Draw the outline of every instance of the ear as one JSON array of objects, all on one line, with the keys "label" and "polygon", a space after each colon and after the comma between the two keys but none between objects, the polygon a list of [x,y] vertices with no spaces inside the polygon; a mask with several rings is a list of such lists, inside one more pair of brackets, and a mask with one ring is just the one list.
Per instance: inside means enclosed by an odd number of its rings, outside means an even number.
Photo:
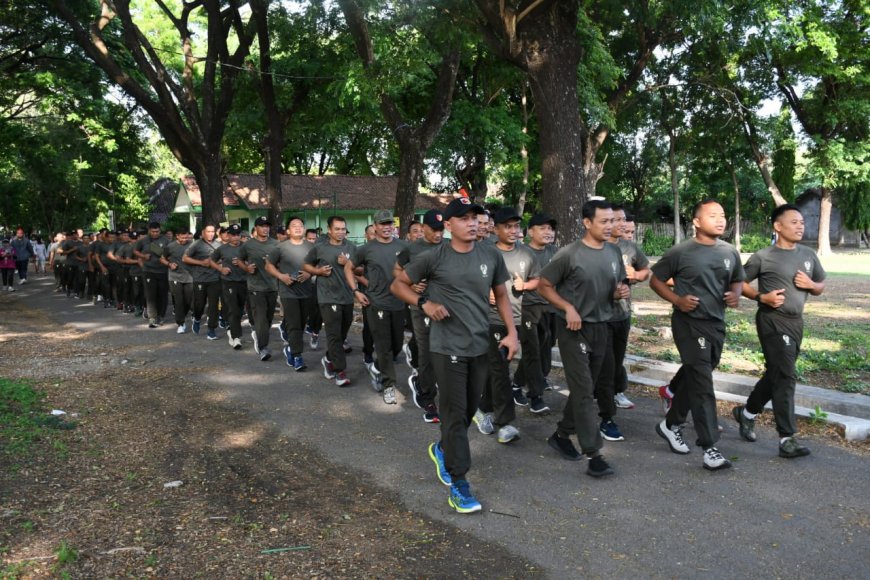
[{"label": "ear", "polygon": [[587,230],[591,228],[592,224],[592,220],[591,220],[588,218],[583,218],[583,224],[585,229]]}]

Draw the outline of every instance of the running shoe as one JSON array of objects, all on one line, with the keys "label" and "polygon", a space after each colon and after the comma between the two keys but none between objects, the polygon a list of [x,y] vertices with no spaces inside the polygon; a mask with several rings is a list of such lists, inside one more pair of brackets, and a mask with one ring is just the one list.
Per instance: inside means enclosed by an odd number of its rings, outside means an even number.
[{"label": "running shoe", "polygon": [[256,331],[252,329],[251,333],[254,349],[257,354],[261,353],[260,352]]},{"label": "running shoe", "polygon": [[529,404],[529,409],[532,413],[539,414],[549,412],[550,410],[549,406],[545,403],[542,397],[531,397]]},{"label": "running shoe", "polygon": [[430,403],[424,407],[424,411],[423,418],[426,423],[431,423],[435,424],[440,423],[440,417],[438,413],[437,407],[434,403]]},{"label": "running shoe", "polygon": [[754,442],[757,440],[757,436],[755,432],[755,419],[748,419],[744,414],[745,405],[740,405],[732,408],[732,416],[738,424],[740,436],[747,441]]},{"label": "running shoe", "polygon": [[635,407],[635,404],[630,400],[627,397],[624,393],[617,393],[614,397],[614,402],[616,407],[624,409],[631,409]]},{"label": "running shoe", "polygon": [[417,407],[424,410],[425,406],[423,400],[420,395],[417,384],[418,380],[418,375],[411,375],[408,379],[408,384],[412,394],[412,400]]},{"label": "running shoe", "polygon": [[473,417],[473,421],[477,426],[477,427],[481,434],[490,435],[494,433],[494,427],[492,421],[492,413],[485,413],[478,409]]},{"label": "running shoe", "polygon": [[373,361],[364,364],[370,377],[372,387],[374,391],[380,393],[384,390],[381,373],[377,368]]},{"label": "running shoe", "polygon": [[259,360],[263,362],[270,360],[272,355],[270,350],[268,347],[264,347],[258,351]]},{"label": "running shoe", "polygon": [[601,421],[599,428],[603,438],[608,441],[622,441],[625,439],[618,426],[612,419],[605,419]]},{"label": "running shoe", "polygon": [[307,369],[307,365],[306,365],[302,356],[295,356],[293,360],[293,367],[296,372],[301,372]]},{"label": "running shoe", "polygon": [[177,326],[177,334],[182,334],[186,333],[187,329],[187,327],[186,323]]},{"label": "running shoe", "polygon": [[155,329],[153,328],[158,328],[159,325],[156,319],[150,319],[149,321],[148,328]]},{"label": "running shoe", "polygon": [[403,344],[402,349],[405,359],[407,365],[411,371],[416,371],[416,369],[412,363],[413,356],[408,342]]},{"label": "running shoe", "polygon": [[323,373],[325,378],[331,380],[336,378],[336,374],[332,363],[325,356],[320,360],[324,370]]},{"label": "running shoe", "polygon": [[294,367],[294,357],[292,352],[289,346],[284,346],[282,351],[286,359],[287,366]]},{"label": "running shoe", "polygon": [[335,374],[335,384],[340,387],[345,387],[350,385],[351,381],[346,375],[344,371],[340,371]]},{"label": "running shoe", "polygon": [[554,432],[548,439],[548,445],[555,450],[565,459],[573,461],[580,461],[583,457],[577,450],[569,438],[559,436],[558,432]]},{"label": "running shoe", "polygon": [[519,430],[515,427],[511,425],[505,425],[498,430],[497,439],[499,443],[507,444],[517,440],[520,438],[520,434]]},{"label": "running shoe", "polygon": [[691,451],[685,443],[682,436],[682,429],[678,426],[667,427],[666,420],[663,420],[656,425],[656,432],[667,441],[672,452],[679,454],[687,454]]},{"label": "running shoe", "polygon": [[384,389],[383,394],[383,400],[385,404],[397,404],[396,388],[391,386]]},{"label": "running shoe", "polygon": [[230,346],[233,347],[235,346],[234,340],[235,340],[232,335],[231,331],[228,331],[226,337],[227,335],[227,339]]},{"label": "running shoe", "polygon": [[522,406],[528,406],[529,401],[524,393],[522,388],[514,385],[512,388],[513,400],[515,405]]},{"label": "running shoe", "polygon": [[431,443],[428,448],[428,454],[436,466],[436,475],[441,483],[447,486],[452,486],[452,479],[444,464],[444,457],[440,442]]},{"label": "running shoe", "polygon": [[779,456],[785,458],[791,459],[810,455],[811,452],[809,448],[800,444],[794,437],[789,437],[779,445]]},{"label": "running shoe", "polygon": [[194,334],[199,334],[201,329],[201,320],[199,319],[193,319],[192,324],[192,330]]},{"label": "running shoe", "polygon": [[311,349],[313,350],[317,350],[319,345],[319,337],[317,333],[311,333],[310,335],[309,344]]},{"label": "running shoe", "polygon": [[611,475],[615,472],[614,471],[611,466],[607,463],[602,455],[596,455],[592,457],[591,456],[586,473],[593,477],[601,477]]},{"label": "running shoe", "polygon": [[235,350],[239,350],[242,348],[242,344],[240,339],[238,338],[234,338],[233,341],[232,346]]},{"label": "running shoe", "polygon": [[458,512],[464,514],[478,512],[483,508],[480,503],[473,495],[470,488],[470,484],[465,480],[458,480],[452,483],[448,502],[451,507]]},{"label": "running shoe", "polygon": [[673,399],[673,394],[669,394],[669,389],[670,385],[668,384],[663,386],[659,387],[659,395],[661,400],[663,411],[666,415],[668,413],[671,407]]},{"label": "running shoe", "polygon": [[213,340],[218,340],[218,337],[214,329],[209,329],[206,336],[208,340],[215,341]]},{"label": "running shoe", "polygon": [[289,336],[283,324],[279,324],[279,331],[281,339],[284,344],[285,345],[289,345]]},{"label": "running shoe", "polygon": [[730,468],[732,463],[724,457],[714,446],[704,451],[703,467],[708,470],[713,471]]}]

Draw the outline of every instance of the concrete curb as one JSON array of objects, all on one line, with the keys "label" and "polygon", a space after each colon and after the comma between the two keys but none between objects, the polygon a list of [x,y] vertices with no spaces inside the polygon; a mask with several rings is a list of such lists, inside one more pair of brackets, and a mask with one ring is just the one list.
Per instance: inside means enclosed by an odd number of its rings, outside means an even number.
[{"label": "concrete curb", "polygon": [[[849,441],[862,440],[870,438],[870,398],[865,395],[845,393],[807,385],[797,384],[795,396],[795,412],[797,416],[811,418],[817,406],[827,414],[825,422],[840,426],[843,430],[845,439]],[[628,373],[628,380],[635,384],[651,388],[657,388],[666,384],[677,371],[680,365],[656,360],[627,355],[624,364]],[[714,372],[714,382],[716,398],[720,400],[744,403],[755,385],[757,378],[719,372]],[[552,354],[553,366],[562,367],[561,359],[558,348],[553,348]],[[769,403],[766,408],[772,408]]]}]

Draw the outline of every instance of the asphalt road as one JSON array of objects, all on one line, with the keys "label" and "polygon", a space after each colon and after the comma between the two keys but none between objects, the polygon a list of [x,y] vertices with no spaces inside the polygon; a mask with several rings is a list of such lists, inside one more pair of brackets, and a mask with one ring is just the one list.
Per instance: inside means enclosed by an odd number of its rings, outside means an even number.
[{"label": "asphalt road", "polygon": [[[396,502],[504,546],[541,566],[549,577],[725,577],[752,576],[870,578],[870,461],[847,450],[810,439],[813,455],[793,461],[778,458],[776,433],[761,427],[757,443],[740,441],[734,421],[720,419],[725,428],[718,448],[735,463],[733,469],[712,473],[701,468],[701,452],[695,446],[687,457],[673,454],[653,430],[662,413],[657,399],[628,394],[638,405],[616,417],[627,441],[605,444],[604,453],[617,474],[599,481],[585,475],[586,462],[564,462],[545,444],[559,415],[533,416],[525,409],[517,409],[521,440],[505,446],[471,428],[473,466],[468,478],[485,510],[476,515],[458,515],[447,506],[447,489],[438,482],[426,449],[438,436],[438,427],[422,422],[422,414],[405,395],[398,405],[386,405],[371,388],[362,364],[360,334],[352,334],[349,374],[354,386],[340,389],[323,377],[319,361],[324,349],[304,354],[310,370],[297,374],[278,356],[263,364],[254,354],[247,327],[242,351],[232,351],[220,330],[221,341],[208,342],[203,335],[177,335],[173,323],[150,331],[143,320],[54,294],[49,279],[35,279],[15,292],[15,299],[52,313],[58,321],[86,331],[99,330],[93,341],[125,347],[125,363],[180,368],[211,367],[215,370],[186,378],[212,385],[215,396],[234,401],[251,415],[273,424],[284,433],[314,446],[353,477],[366,478],[394,492]],[[563,407],[568,389],[545,394],[554,411]],[[499,576],[483,559],[469,575]],[[272,351],[281,352],[277,328],[273,328]],[[401,358],[397,365],[403,382],[409,373]],[[691,427],[685,431],[687,443],[695,441]]]}]

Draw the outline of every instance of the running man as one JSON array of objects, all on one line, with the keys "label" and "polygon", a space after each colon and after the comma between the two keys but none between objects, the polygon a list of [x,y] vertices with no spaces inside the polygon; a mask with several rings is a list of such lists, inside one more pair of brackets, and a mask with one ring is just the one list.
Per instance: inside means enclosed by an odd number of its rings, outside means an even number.
[{"label": "running man", "polygon": [[221,245],[209,257],[210,267],[220,273],[222,286],[221,303],[228,326],[227,337],[229,344],[234,350],[242,349],[241,336],[241,319],[247,300],[247,272],[240,267],[241,235],[242,229],[239,224],[231,224],[227,229],[227,242]]},{"label": "running man", "polygon": [[[804,219],[798,207],[792,204],[786,204],[774,209],[771,218],[777,238],[775,245],[767,246],[749,258],[745,266],[746,280],[743,284],[742,295],[759,303],[756,318],[757,331],[765,359],[765,373],[756,384],[745,405],[732,408],[732,415],[738,423],[741,437],[750,442],[756,441],[755,420],[767,403],[772,401],[776,428],[780,438],[779,456],[790,459],[810,455],[810,450],[795,439],[797,428],[794,411],[794,399],[796,376],[795,367],[803,336],[803,310],[808,296],[819,296],[824,291],[826,274],[815,252],[799,243],[804,235]],[[757,290],[748,284],[755,279],[759,280]]]},{"label": "running man", "polygon": [[[725,338],[725,307],[738,307],[745,274],[736,248],[720,239],[725,230],[727,221],[723,207],[713,199],[698,202],[693,211],[694,237],[673,247],[653,266],[650,287],[661,297],[674,306],[671,321],[674,340],[680,354],[682,365],[670,383],[673,400],[665,419],[655,426],[657,433],[667,441],[672,452],[686,455],[691,451],[682,438],[681,427],[691,410],[698,445],[704,449],[703,468],[710,470],[728,469],[732,464],[715,447],[719,437],[716,403],[713,382],[713,371],[718,366]],[[673,279],[673,289],[666,283]]]},{"label": "running man", "polygon": [[[600,375],[610,343],[607,324],[611,317],[616,301],[627,297],[629,290],[622,282],[625,276],[622,259],[617,247],[609,243],[613,226],[613,210],[609,203],[594,199],[583,205],[582,214],[585,233],[582,239],[562,248],[542,271],[538,292],[556,308],[559,319],[556,324],[559,347],[569,389],[569,397],[555,433],[549,439],[547,443],[566,459],[577,460],[582,458],[569,439],[570,434],[576,434],[581,450],[590,460],[586,473],[594,478],[610,475],[615,472],[601,454],[602,436],[607,425],[605,420],[597,421],[594,398],[598,391]],[[608,398],[613,407],[612,392]]]},{"label": "running man", "polygon": [[169,239],[161,235],[160,224],[156,222],[151,222],[148,227],[148,235],[140,238],[134,247],[134,256],[142,260],[142,267],[144,278],[145,301],[149,318],[149,328],[156,328],[162,324],[168,304],[168,268],[160,262],[164,248],[169,244]]},{"label": "running man", "polygon": [[200,334],[202,315],[207,314],[207,340],[217,340],[216,330],[219,323],[219,313],[218,309],[221,292],[221,285],[220,274],[211,268],[210,256],[221,244],[216,238],[216,226],[206,224],[201,231],[200,238],[192,243],[187,249],[183,257],[183,261],[190,269],[193,280],[193,303],[192,330],[194,334]]},{"label": "running man", "polygon": [[271,222],[265,216],[256,218],[251,238],[241,246],[238,257],[240,267],[247,272],[247,288],[254,348],[261,361],[268,361],[272,354],[269,348],[270,332],[277,302],[277,281],[265,271],[265,259],[278,244],[270,235]]},{"label": "running man", "polygon": [[193,279],[189,267],[182,259],[189,247],[191,237],[187,226],[182,226],[176,230],[174,240],[165,247],[160,262],[168,268],[168,277],[174,308],[174,316],[178,334],[184,334],[187,330],[186,318],[191,309],[193,301]]},{"label": "running man", "polygon": [[[430,349],[439,395],[441,441],[429,445],[429,456],[436,463],[438,480],[450,486],[449,505],[459,513],[473,513],[481,510],[481,504],[474,496],[466,477],[472,463],[467,431],[487,380],[488,368],[489,294],[493,291],[500,316],[508,331],[499,344],[509,361],[518,349],[517,334],[513,322],[506,284],[510,276],[498,251],[490,245],[477,244],[478,217],[485,210],[464,197],[453,200],[445,210],[443,216],[447,231],[453,235],[449,241],[421,254],[407,265],[391,285],[392,292],[406,303],[419,307],[432,322],[430,334]],[[427,280],[428,296],[419,294],[413,286]]]}]

